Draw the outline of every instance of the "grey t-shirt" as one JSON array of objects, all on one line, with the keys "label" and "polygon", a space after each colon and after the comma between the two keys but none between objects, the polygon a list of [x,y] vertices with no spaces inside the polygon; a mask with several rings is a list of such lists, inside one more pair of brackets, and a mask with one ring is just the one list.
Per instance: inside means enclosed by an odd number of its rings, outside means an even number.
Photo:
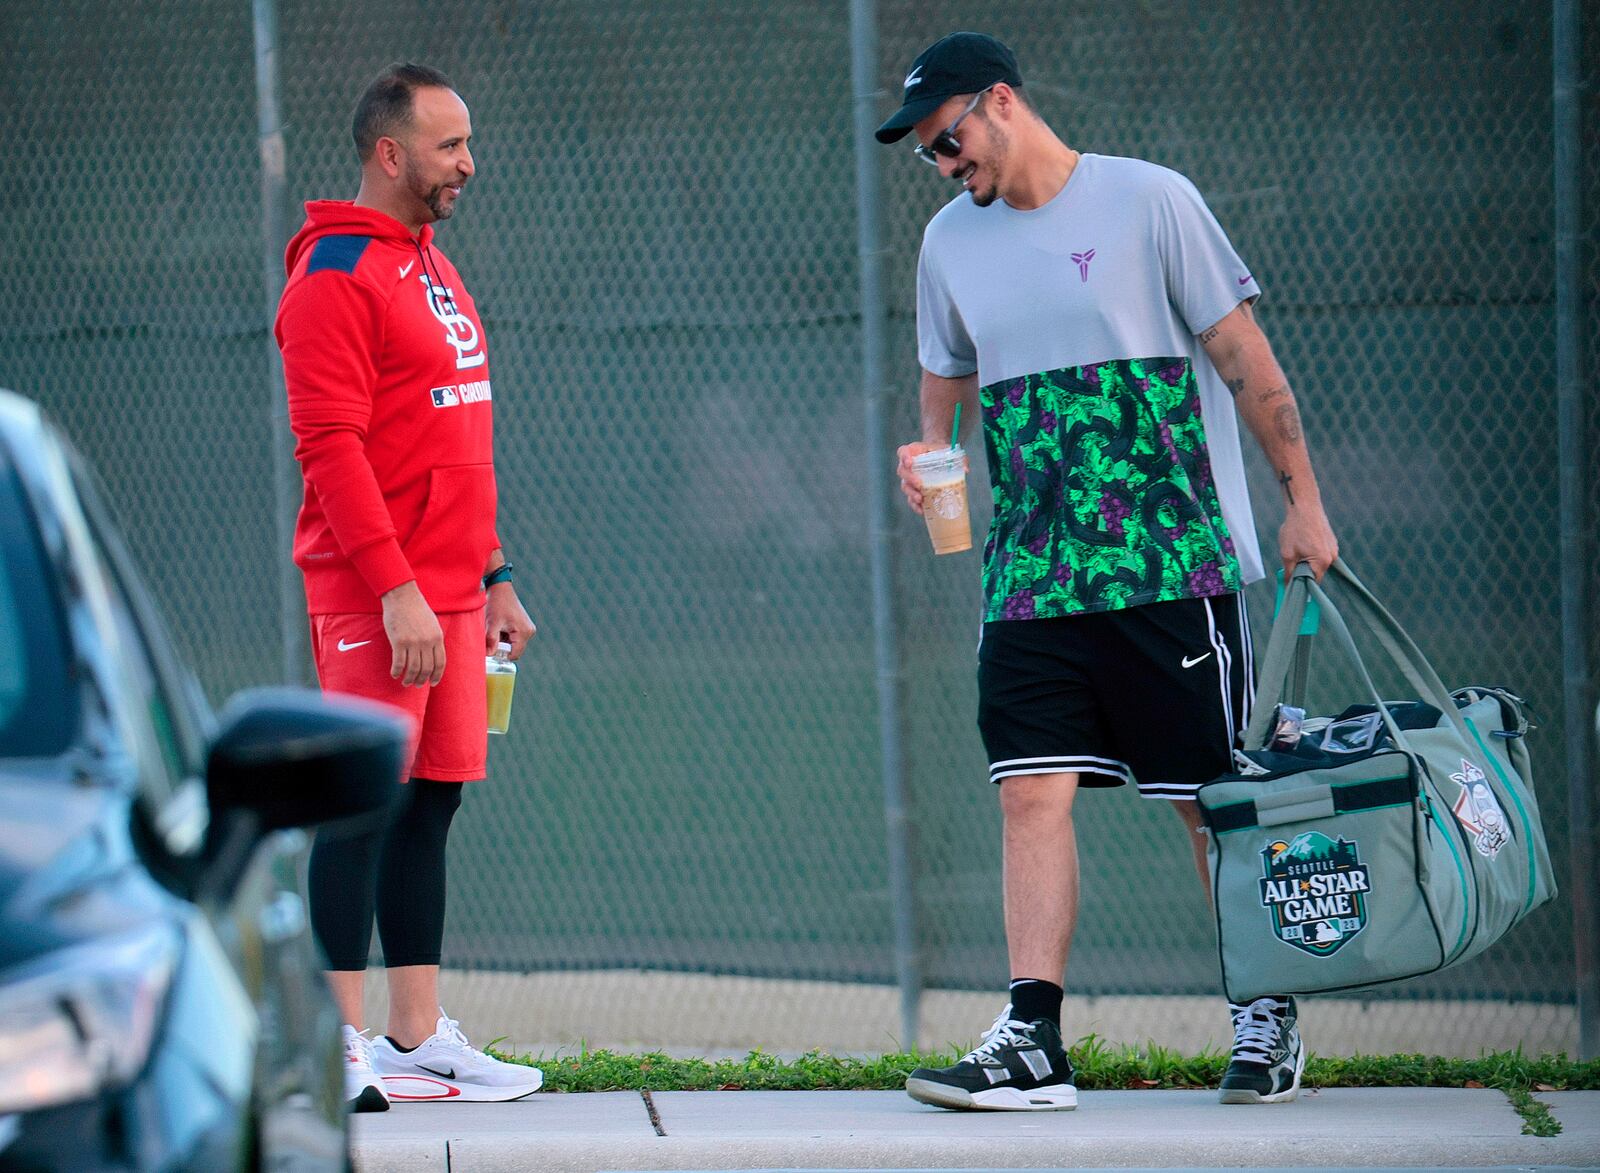
[{"label": "grey t-shirt", "polygon": [[1041,208],[1021,212],[1000,201],[980,209],[963,193],[940,211],[926,228],[918,269],[919,357],[926,370],[948,378],[978,373],[996,514],[984,557],[988,619],[1045,617],[1225,593],[1263,576],[1231,395],[1195,337],[1261,291],[1193,185],[1177,172],[1135,159],[1083,154],[1063,190]]}]

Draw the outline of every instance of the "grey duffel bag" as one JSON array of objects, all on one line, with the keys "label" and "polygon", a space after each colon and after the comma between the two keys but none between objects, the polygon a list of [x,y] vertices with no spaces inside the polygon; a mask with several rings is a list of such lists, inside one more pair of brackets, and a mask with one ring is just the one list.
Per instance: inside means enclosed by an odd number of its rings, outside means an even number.
[{"label": "grey duffel bag", "polygon": [[[1327,576],[1341,602],[1342,614],[1303,563],[1288,585],[1264,657],[1256,711],[1237,761],[1240,771],[1202,786],[1197,795],[1207,829],[1210,871],[1224,984],[1229,999],[1350,990],[1426,974],[1476,956],[1556,892],[1532,783],[1520,699],[1504,689],[1484,687],[1448,691],[1402,628],[1340,561]],[[1304,675],[1302,622],[1313,599],[1320,613],[1317,642],[1332,641],[1354,665],[1371,699],[1329,719],[1278,712],[1290,674]],[[1418,693],[1418,701],[1382,701],[1344,618],[1357,620]]]}]

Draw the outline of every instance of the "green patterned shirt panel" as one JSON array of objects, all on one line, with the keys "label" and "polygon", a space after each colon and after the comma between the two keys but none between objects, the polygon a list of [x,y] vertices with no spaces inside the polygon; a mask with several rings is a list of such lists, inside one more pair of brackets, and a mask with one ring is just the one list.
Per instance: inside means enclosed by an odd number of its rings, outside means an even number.
[{"label": "green patterned shirt panel", "polygon": [[1222,595],[1242,589],[1241,571],[1216,492],[1193,367],[1187,357],[1154,357],[1058,369],[987,384],[979,392],[995,513],[984,555],[985,621],[1041,618],[1120,609],[1155,602]]}]

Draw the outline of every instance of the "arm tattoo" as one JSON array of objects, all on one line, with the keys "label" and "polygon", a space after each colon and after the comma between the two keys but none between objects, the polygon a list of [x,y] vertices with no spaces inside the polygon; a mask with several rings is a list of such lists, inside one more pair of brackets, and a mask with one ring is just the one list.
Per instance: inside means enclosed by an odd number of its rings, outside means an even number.
[{"label": "arm tattoo", "polygon": [[1285,493],[1289,505],[1295,505],[1295,500],[1292,493],[1291,484],[1293,478],[1285,469],[1280,472],[1279,482]]},{"label": "arm tattoo", "polygon": [[1282,405],[1275,410],[1275,420],[1279,437],[1288,444],[1301,440],[1301,428],[1297,410],[1293,402],[1289,402]]},{"label": "arm tattoo", "polygon": [[1203,345],[1209,344],[1212,340],[1216,338],[1219,332],[1219,328],[1215,326],[1202,333],[1198,338],[1199,342]]},{"label": "arm tattoo", "polygon": [[1238,377],[1226,380],[1226,384],[1234,398],[1237,398],[1244,387],[1245,381],[1243,377]]},{"label": "arm tattoo", "polygon": [[1274,399],[1282,397],[1286,397],[1291,394],[1287,385],[1282,384],[1260,393],[1256,397],[1257,401],[1261,403],[1267,403]]}]

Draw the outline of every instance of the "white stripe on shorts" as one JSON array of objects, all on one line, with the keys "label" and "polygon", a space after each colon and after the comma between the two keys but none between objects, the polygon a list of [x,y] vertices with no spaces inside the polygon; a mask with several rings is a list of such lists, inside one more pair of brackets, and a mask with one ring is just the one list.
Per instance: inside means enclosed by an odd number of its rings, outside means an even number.
[{"label": "white stripe on shorts", "polygon": [[1163,783],[1139,786],[1140,797],[1152,799],[1179,800],[1194,800],[1201,784]]},{"label": "white stripe on shorts", "polygon": [[995,783],[1006,777],[1055,773],[1095,773],[1114,777],[1124,784],[1132,782],[1131,768],[1121,761],[1089,755],[1034,757],[1002,760],[990,764],[990,780]]},{"label": "white stripe on shorts", "polygon": [[1203,599],[1207,618],[1209,641],[1214,651],[1222,698],[1224,718],[1226,726],[1228,747],[1230,754],[1236,738],[1238,727],[1234,710],[1234,700],[1231,688],[1232,653],[1227,641],[1218,629],[1211,598]]},{"label": "white stripe on shorts", "polygon": [[1253,645],[1248,618],[1245,596],[1242,591],[1237,595],[1238,601],[1240,635],[1244,666],[1243,681],[1243,710],[1236,736],[1236,743],[1243,735],[1254,715],[1255,687]]}]

